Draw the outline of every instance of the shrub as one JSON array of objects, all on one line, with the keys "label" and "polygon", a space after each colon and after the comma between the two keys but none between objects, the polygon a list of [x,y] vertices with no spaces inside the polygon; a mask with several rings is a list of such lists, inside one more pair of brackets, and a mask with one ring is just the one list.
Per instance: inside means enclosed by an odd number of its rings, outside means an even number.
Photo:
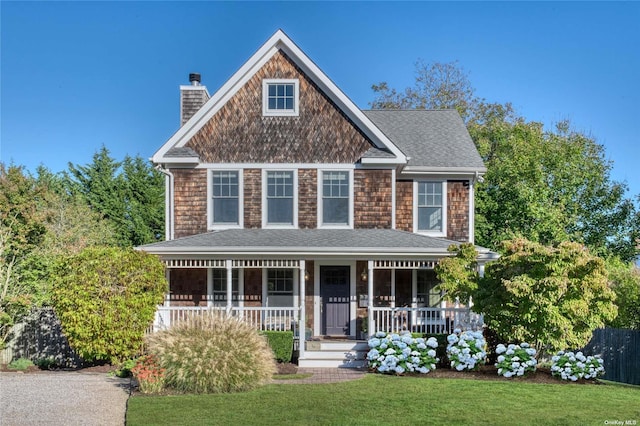
[{"label": "shrub", "polygon": [[39,368],[43,370],[50,370],[55,368],[58,367],[58,363],[54,356],[47,356],[49,357],[44,357],[36,360],[35,363],[38,367]]},{"label": "shrub", "polygon": [[520,345],[510,344],[506,347],[502,344],[497,345],[496,352],[498,354],[496,366],[498,369],[498,374],[508,378],[514,376],[522,376],[528,372],[533,372],[536,370],[537,362],[535,358],[536,350],[526,343],[521,343]]},{"label": "shrub", "polygon": [[486,349],[486,342],[481,332],[475,331],[465,331],[463,332],[459,329],[455,329],[453,334],[450,334],[447,338],[448,343],[447,348],[447,356],[450,361],[450,366],[458,371],[467,370],[476,370],[479,366],[484,364],[487,356]]},{"label": "shrub", "polygon": [[164,386],[165,369],[160,367],[155,356],[151,355],[147,355],[138,359],[135,364],[131,369],[131,373],[138,382],[140,392],[147,394],[152,393],[158,393],[163,390]]},{"label": "shrub", "polygon": [[593,379],[604,374],[604,362],[600,356],[586,356],[581,352],[575,353],[560,351],[552,357],[552,364],[551,369],[552,375],[561,379],[575,381],[582,378],[587,379]]},{"label": "shrub", "polygon": [[63,330],[71,346],[83,360],[90,362],[108,362],[115,364],[141,354],[144,334],[147,328],[152,324],[157,305],[162,303],[167,286],[163,265],[157,257],[130,249],[110,248],[92,248],[84,250],[78,254],[61,258],[56,268],[56,278],[53,285],[53,304]]},{"label": "shrub", "polygon": [[266,337],[269,345],[274,354],[276,361],[282,363],[288,363],[292,361],[294,336],[292,331],[264,331],[260,333]]},{"label": "shrub", "polygon": [[26,358],[20,358],[10,362],[7,367],[8,369],[15,370],[24,371],[28,369],[28,367],[35,365],[32,361]]},{"label": "shrub", "polygon": [[401,374],[407,372],[418,372],[424,374],[436,369],[436,364],[438,360],[435,349],[437,346],[437,341],[433,337],[426,340],[423,338],[413,338],[409,332],[405,332],[401,334],[387,334],[384,332],[378,332],[367,342],[371,349],[367,355],[369,368],[376,370],[381,373]]},{"label": "shrub", "polygon": [[182,392],[199,393],[215,393],[245,391],[255,388],[269,380],[276,371],[273,354],[264,336],[260,336],[256,330],[244,322],[220,312],[211,311],[206,315],[194,317],[176,324],[170,329],[147,336],[147,345],[149,352],[157,356],[160,367],[165,369],[165,385]]},{"label": "shrub", "polygon": [[122,378],[130,377],[132,374],[132,369],[139,363],[139,359],[128,359],[123,362],[115,372],[115,376]]}]

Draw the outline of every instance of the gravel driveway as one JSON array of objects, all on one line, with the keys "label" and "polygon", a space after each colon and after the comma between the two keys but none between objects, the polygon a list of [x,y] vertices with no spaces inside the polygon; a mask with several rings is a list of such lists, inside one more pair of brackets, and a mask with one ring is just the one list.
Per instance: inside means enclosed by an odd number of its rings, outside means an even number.
[{"label": "gravel driveway", "polygon": [[17,425],[123,425],[125,421],[126,406],[129,395],[129,379],[110,377],[103,373],[55,372],[46,372],[31,374],[2,372],[0,376],[0,426]]}]

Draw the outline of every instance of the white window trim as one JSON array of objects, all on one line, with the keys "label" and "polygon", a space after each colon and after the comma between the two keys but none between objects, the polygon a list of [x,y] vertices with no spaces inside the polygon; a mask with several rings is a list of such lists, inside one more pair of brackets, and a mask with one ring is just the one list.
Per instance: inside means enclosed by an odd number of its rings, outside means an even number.
[{"label": "white window trim", "polygon": [[[447,205],[448,207],[447,192],[447,180],[422,179],[420,180],[414,180],[413,185],[413,225],[414,233],[424,234],[430,236],[443,237],[447,237],[447,220],[448,212]],[[441,183],[442,185],[442,230],[438,231],[418,230],[418,187],[420,182]]]},{"label": "white window trim", "polygon": [[[325,229],[353,229],[354,195],[354,187],[353,189],[354,176],[353,169],[328,169],[326,170],[318,170],[317,177],[317,227]],[[348,220],[347,224],[323,224],[323,176],[325,172],[336,172],[334,171],[343,172],[348,172],[348,177],[349,181],[348,186],[349,195],[348,206]]]},{"label": "white window trim", "polygon": [[[207,218],[208,230],[237,229],[244,227],[243,218],[244,220],[244,200],[243,198],[244,194],[243,173],[243,169],[209,169],[207,172]],[[239,215],[237,224],[215,224],[213,221],[213,172],[223,172],[225,171],[234,172],[238,172],[238,204],[239,202],[238,215]]]},{"label": "white window trim", "polygon": [[[299,198],[298,193],[298,169],[262,169],[262,228],[265,229],[293,229],[298,228],[298,202]],[[268,212],[267,197],[268,191],[267,176],[269,172],[292,172],[293,178],[293,224],[268,224]]]},{"label": "white window trim", "polygon": [[[299,79],[263,79],[262,84],[262,103],[263,107],[262,110],[263,116],[299,116]],[[268,88],[270,84],[294,84],[294,110],[272,110],[268,108]]]}]

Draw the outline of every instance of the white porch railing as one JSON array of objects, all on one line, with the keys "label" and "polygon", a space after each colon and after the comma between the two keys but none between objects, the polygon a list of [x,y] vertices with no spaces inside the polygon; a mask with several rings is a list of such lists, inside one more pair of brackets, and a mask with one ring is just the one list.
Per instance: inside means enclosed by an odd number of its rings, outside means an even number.
[{"label": "white porch railing", "polygon": [[399,307],[373,307],[372,312],[374,327],[371,333],[379,331],[399,333],[397,332],[407,331],[434,334],[451,334],[455,328],[460,328],[464,330],[479,330],[483,325],[483,320],[482,315],[473,312],[468,308],[430,308],[425,307],[421,308]]},{"label": "white porch railing", "polygon": [[[295,307],[241,307],[233,306],[230,311],[230,315],[240,318],[257,329],[263,331],[267,330],[278,331],[293,331],[296,333],[300,309]],[[155,318],[152,331],[158,331],[170,328],[174,324],[180,321],[189,319],[200,316],[211,315],[227,312],[227,307],[160,306],[156,312]]]}]

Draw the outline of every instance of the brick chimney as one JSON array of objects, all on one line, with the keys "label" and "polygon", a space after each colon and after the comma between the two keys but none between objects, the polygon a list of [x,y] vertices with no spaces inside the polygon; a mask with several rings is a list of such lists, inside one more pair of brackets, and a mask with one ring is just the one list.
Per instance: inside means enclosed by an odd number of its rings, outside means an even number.
[{"label": "brick chimney", "polygon": [[204,104],[210,97],[210,96],[205,86],[201,85],[201,77],[199,73],[190,73],[189,76],[190,85],[180,85],[180,126],[184,125]]}]

